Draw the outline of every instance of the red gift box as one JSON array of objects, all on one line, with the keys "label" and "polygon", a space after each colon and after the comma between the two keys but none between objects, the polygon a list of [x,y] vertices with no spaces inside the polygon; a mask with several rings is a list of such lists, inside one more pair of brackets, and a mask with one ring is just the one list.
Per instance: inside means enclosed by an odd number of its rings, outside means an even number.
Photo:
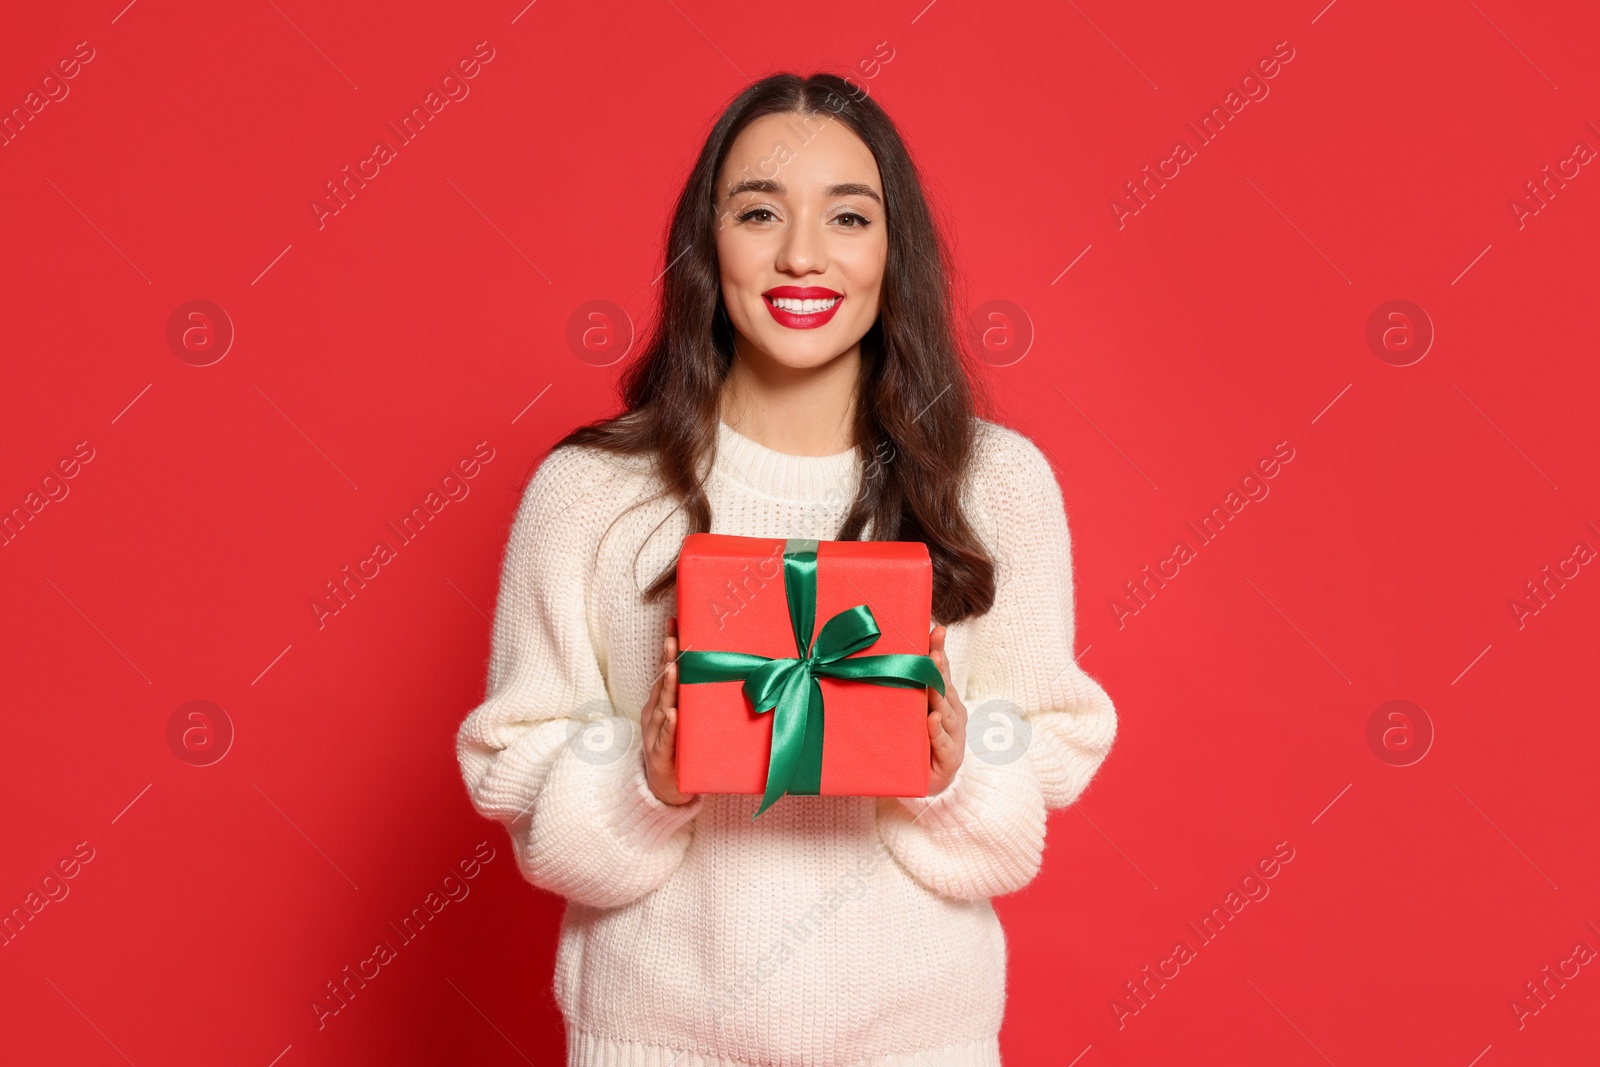
[{"label": "red gift box", "polygon": [[[866,605],[828,631],[834,637],[856,621],[868,632],[875,622],[878,636],[836,662],[839,666],[870,657],[893,656],[903,671],[909,657],[921,657],[935,680],[939,677],[928,654],[933,573],[926,545],[920,542],[858,542],[746,537],[698,533],[685,537],[677,568],[677,628],[681,655],[676,752],[678,788],[687,793],[767,793],[777,713],[757,711],[744,680],[690,681],[690,652],[736,652],[773,660],[801,658],[790,598],[803,555],[790,557],[785,550],[813,551],[815,602],[811,651],[824,648],[824,629],[835,617]],[[860,796],[926,796],[929,778],[928,679],[881,682],[816,675],[821,700],[820,731],[821,768],[818,788],[787,791]],[[810,678],[794,681],[809,688]]]}]

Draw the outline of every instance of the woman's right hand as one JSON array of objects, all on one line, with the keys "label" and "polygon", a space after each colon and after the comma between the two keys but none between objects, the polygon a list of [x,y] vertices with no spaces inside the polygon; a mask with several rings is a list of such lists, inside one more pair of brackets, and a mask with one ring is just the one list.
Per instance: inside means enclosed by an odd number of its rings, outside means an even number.
[{"label": "woman's right hand", "polygon": [[697,794],[686,794],[678,790],[676,765],[677,687],[678,677],[676,619],[669,622],[669,632],[663,643],[662,670],[658,674],[641,716],[641,726],[644,739],[643,754],[647,780],[652,791],[662,802],[671,805],[682,805],[692,801]]}]

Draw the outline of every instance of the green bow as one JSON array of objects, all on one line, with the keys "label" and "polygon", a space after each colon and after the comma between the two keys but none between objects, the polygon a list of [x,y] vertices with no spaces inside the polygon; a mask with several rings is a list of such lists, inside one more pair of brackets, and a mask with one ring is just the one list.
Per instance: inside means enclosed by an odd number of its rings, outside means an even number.
[{"label": "green bow", "polygon": [[932,658],[926,655],[894,654],[846,658],[875,642],[882,635],[870,609],[865,603],[840,612],[827,621],[811,646],[816,607],[818,539],[788,538],[785,543],[784,560],[787,601],[798,657],[779,658],[729,651],[684,651],[678,656],[679,682],[687,684],[745,679],[743,689],[758,714],[776,709],[764,800],[751,819],[756,818],[783,794],[814,795],[819,794],[823,746],[824,704],[818,679],[819,675],[900,688],[924,688],[931,685],[944,695],[944,680]]}]

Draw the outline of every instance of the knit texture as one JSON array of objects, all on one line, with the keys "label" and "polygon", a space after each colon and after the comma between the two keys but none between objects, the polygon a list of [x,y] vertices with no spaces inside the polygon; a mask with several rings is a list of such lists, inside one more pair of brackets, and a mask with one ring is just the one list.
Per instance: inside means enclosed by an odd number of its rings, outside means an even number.
[{"label": "knit texture", "polygon": [[[507,826],[521,874],[531,883],[568,899],[557,952],[553,991],[567,1023],[568,1067],[996,1067],[1005,995],[1006,939],[989,899],[1025,887],[1042,866],[1047,810],[1074,803],[1109,752],[1117,729],[1112,701],[1075,662],[1070,542],[1061,493],[1044,453],[1015,430],[980,419],[977,452],[963,495],[965,512],[997,564],[997,595],[989,613],[948,627],[946,647],[954,683],[972,717],[967,751],[952,783],[934,798],[786,796],[752,822],[760,796],[700,794],[682,807],[662,803],[649,789],[643,770],[640,715],[655,678],[674,597],[646,606],[639,593],[674,560],[688,529],[686,516],[659,489],[649,461],[568,446],[543,461],[520,503],[505,551],[484,701],[463,722],[456,741],[462,774],[476,811]],[[707,484],[714,533],[777,538],[834,536],[868,468],[858,450],[808,458],[774,451],[722,424]]]}]

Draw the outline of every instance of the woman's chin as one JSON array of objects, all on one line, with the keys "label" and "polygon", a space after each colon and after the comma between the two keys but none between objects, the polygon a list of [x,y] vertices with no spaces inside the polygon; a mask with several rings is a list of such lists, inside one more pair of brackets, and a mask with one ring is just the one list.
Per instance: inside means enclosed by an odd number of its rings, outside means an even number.
[{"label": "woman's chin", "polygon": [[762,350],[771,363],[793,371],[810,371],[825,365],[837,358],[851,347],[835,337],[831,340],[820,337],[800,342],[790,336],[768,339],[763,339]]}]

